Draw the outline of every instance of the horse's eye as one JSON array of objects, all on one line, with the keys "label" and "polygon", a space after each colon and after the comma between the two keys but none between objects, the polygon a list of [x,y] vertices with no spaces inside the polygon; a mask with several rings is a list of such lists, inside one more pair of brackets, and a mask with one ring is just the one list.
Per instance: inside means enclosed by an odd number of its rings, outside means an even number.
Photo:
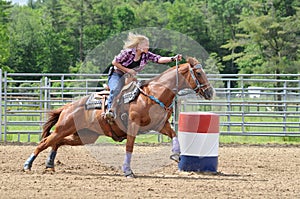
[{"label": "horse's eye", "polygon": [[195,73],[199,76],[201,76],[201,72],[197,72]]}]

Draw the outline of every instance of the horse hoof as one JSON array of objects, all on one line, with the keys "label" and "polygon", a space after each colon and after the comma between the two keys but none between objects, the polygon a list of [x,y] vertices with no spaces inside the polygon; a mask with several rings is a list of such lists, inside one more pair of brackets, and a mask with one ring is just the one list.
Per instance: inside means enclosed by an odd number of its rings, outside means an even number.
[{"label": "horse hoof", "polygon": [[126,176],[126,178],[135,178],[135,175],[133,174],[129,174],[131,175]]},{"label": "horse hoof", "polygon": [[53,168],[46,167],[45,170],[45,172],[55,172],[55,169]]},{"label": "horse hoof", "polygon": [[29,168],[23,168],[22,171],[26,173],[30,173],[31,171],[31,169]]},{"label": "horse hoof", "polygon": [[27,172],[26,173],[31,171],[31,166],[29,165],[24,165],[23,169],[22,170],[23,172]]},{"label": "horse hoof", "polygon": [[173,153],[170,157],[170,159],[175,161],[175,162],[179,163],[180,159],[180,154],[176,153],[174,155]]},{"label": "horse hoof", "polygon": [[133,170],[128,170],[130,171],[124,171],[124,176],[127,178],[135,178],[135,176],[133,172],[131,171]]}]

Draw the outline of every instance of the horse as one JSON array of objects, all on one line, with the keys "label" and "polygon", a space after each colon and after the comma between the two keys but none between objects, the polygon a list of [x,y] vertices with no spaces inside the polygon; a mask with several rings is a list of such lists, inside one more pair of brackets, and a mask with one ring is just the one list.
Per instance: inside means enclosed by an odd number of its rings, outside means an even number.
[{"label": "horse", "polygon": [[[169,121],[172,111],[173,102],[178,92],[184,89],[193,89],[196,94],[207,100],[211,100],[214,95],[214,89],[208,80],[207,76],[202,66],[196,58],[187,57],[186,63],[178,64],[168,69],[159,75],[143,83],[143,85],[138,87],[139,92],[134,100],[124,105],[122,99],[120,103],[120,99],[124,94],[122,90],[113,104],[116,109],[117,118],[113,121],[105,117],[103,109],[92,109],[87,110],[85,106],[88,96],[67,104],[57,109],[50,111],[48,120],[44,123],[41,140],[33,152],[25,162],[23,167],[23,171],[30,171],[34,161],[40,152],[52,146],[52,148],[46,162],[46,169],[54,171],[54,162],[59,146],[68,145],[74,146],[94,143],[100,135],[108,136],[117,141],[122,141],[126,138],[126,149],[124,161],[122,169],[126,177],[135,177],[130,165],[136,136],[140,132],[155,130],[171,138],[172,146],[172,152],[170,158],[178,162],[180,159],[180,148],[178,138]],[[54,130],[51,133],[51,128],[55,126]]]}]

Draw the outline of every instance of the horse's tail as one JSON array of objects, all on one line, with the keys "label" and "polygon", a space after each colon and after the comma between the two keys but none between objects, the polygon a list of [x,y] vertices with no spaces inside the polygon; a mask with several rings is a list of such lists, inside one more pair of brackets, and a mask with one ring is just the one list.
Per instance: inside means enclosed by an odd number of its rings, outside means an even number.
[{"label": "horse's tail", "polygon": [[64,106],[55,110],[53,110],[50,112],[49,113],[49,117],[48,119],[43,126],[42,138],[45,138],[49,136],[50,135],[50,131],[52,127],[56,124],[58,120],[60,115],[64,108]]}]

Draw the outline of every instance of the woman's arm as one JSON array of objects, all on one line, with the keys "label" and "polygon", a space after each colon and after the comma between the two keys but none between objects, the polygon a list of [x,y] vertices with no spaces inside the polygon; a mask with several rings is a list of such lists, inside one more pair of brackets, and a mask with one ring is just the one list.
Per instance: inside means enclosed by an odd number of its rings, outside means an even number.
[{"label": "woman's arm", "polygon": [[176,60],[177,58],[179,62],[180,61],[182,60],[182,55],[178,54],[178,55],[171,57],[163,57],[159,58],[158,63],[162,64],[171,62]]},{"label": "woman's arm", "polygon": [[127,68],[125,67],[114,59],[112,62],[113,65],[117,67],[117,68],[125,73],[128,73],[134,76],[136,75],[136,71],[132,69]]}]

